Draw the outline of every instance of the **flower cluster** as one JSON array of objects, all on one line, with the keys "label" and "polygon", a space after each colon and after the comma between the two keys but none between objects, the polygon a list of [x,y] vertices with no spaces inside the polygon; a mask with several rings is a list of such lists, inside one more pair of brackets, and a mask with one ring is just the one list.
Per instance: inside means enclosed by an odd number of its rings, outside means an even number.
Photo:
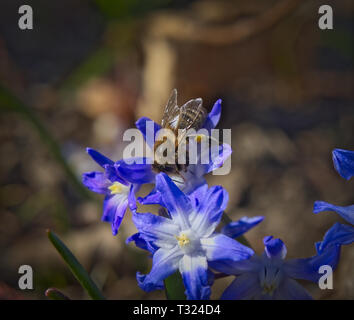
[{"label": "flower cluster", "polygon": [[[123,159],[115,162],[89,147],[87,152],[104,170],[83,173],[83,184],[94,192],[104,194],[102,221],[111,223],[113,236],[117,233],[129,206],[137,232],[125,241],[134,242],[136,246],[149,252],[152,259],[152,268],[148,274],[136,273],[138,285],[147,292],[164,288],[164,279],[178,271],[182,276],[185,292],[188,299],[210,299],[212,283],[220,276],[235,276],[234,280],[222,295],[221,299],[311,299],[309,293],[294,279],[300,279],[317,282],[320,276],[318,270],[323,265],[328,265],[335,269],[338,263],[341,245],[354,242],[354,228],[347,225],[337,224],[328,231],[322,241],[316,244],[317,255],[309,258],[285,260],[287,250],[282,240],[268,236],[263,239],[265,249],[262,255],[257,255],[249,246],[237,241],[246,232],[261,222],[264,217],[244,217],[237,221],[225,223],[223,218],[228,202],[228,192],[221,186],[208,186],[205,175],[222,166],[231,153],[231,145],[220,144],[211,151],[210,163],[189,164],[179,175],[179,179],[169,173],[155,171],[148,158],[139,158]],[[334,150],[333,155],[336,170],[347,180],[354,175],[354,159],[353,152],[342,150]],[[315,213],[326,210],[336,211],[350,223],[354,224],[354,206],[340,207],[323,202],[315,202]],[[221,100],[218,100],[206,118],[203,128],[209,132],[218,124],[221,113]],[[159,124],[148,125],[149,119],[144,117],[135,122],[145,139],[149,134],[155,137],[160,128]],[[156,204],[160,206],[159,214],[137,212],[137,200],[142,204]],[[143,184],[152,184],[151,192],[146,197],[136,198],[136,194]],[[153,148],[154,141],[145,141]]]}]

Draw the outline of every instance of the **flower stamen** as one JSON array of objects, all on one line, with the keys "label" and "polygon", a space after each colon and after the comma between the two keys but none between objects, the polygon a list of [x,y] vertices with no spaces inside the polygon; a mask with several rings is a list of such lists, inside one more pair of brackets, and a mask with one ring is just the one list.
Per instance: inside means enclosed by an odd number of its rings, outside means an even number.
[{"label": "flower stamen", "polygon": [[265,284],[263,285],[263,289],[262,293],[264,294],[273,295],[274,292],[277,287],[275,284],[269,284],[271,285]]},{"label": "flower stamen", "polygon": [[177,236],[175,236],[177,240],[180,247],[183,247],[189,244],[190,243],[190,239],[188,238],[186,234],[182,233],[181,235]]},{"label": "flower stamen", "polygon": [[117,194],[122,193],[123,189],[124,186],[120,183],[116,181],[112,184],[112,185],[107,188],[111,191],[112,196],[113,194]]},{"label": "flower stamen", "polygon": [[206,136],[203,134],[198,134],[195,136],[195,140],[197,143],[201,143],[205,138],[206,140]]}]

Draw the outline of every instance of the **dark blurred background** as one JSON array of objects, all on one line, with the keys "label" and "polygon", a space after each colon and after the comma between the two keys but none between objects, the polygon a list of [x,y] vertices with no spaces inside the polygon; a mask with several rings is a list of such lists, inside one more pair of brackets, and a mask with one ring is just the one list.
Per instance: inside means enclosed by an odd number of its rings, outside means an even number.
[{"label": "dark blurred background", "polygon": [[[246,235],[258,254],[263,250],[262,238],[267,235],[279,237],[287,244],[289,258],[307,257],[315,254],[314,242],[321,240],[326,230],[341,218],[334,214],[313,215],[312,210],[314,200],[323,200],[340,205],[354,204],[354,182],[342,180],[332,167],[331,152],[334,147],[354,150],[353,61],[353,3],[349,0],[334,1],[266,0],[233,1],[135,0],[76,0],[46,1],[2,0],[0,4],[0,154],[0,299],[45,299],[44,292],[47,287],[57,287],[73,298],[82,299],[87,297],[47,239],[45,231],[49,227],[64,240],[110,299],[151,299],[164,298],[164,292],[143,293],[136,284],[135,271],[148,272],[151,263],[145,252],[123,242],[136,230],[127,218],[117,238],[111,235],[110,225],[100,222],[102,198],[88,192],[80,184],[81,173],[98,168],[84,151],[88,145],[117,160],[122,156],[122,133],[141,115],[160,121],[163,108],[172,88],[178,88],[180,104],[194,97],[202,97],[208,110],[218,98],[222,98],[223,113],[219,128],[232,128],[232,169],[229,176],[209,176],[209,184],[222,184],[230,194],[228,213],[235,219],[245,216],[265,215],[265,221]],[[315,284],[304,284],[316,298],[333,299],[354,299],[354,247],[344,247],[340,265],[334,276],[334,290],[321,291]],[[34,291],[18,290],[18,267],[23,264],[32,265],[34,272]],[[34,30],[19,30],[18,25],[18,7],[23,4],[31,4],[34,14]],[[334,30],[320,30],[318,26],[318,8],[325,3],[331,5],[334,13]],[[217,298],[231,279],[218,280],[213,290],[213,298]],[[142,194],[150,191],[144,187]]]}]

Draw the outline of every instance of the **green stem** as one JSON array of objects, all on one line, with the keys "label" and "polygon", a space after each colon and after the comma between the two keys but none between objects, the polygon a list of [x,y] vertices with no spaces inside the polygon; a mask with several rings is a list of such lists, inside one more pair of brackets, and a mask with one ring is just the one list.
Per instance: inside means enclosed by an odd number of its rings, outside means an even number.
[{"label": "green stem", "polygon": [[177,270],[177,272],[173,274],[164,280],[166,297],[169,300],[185,300],[186,298],[185,294],[184,293],[185,289],[184,287],[182,278],[180,273]]},{"label": "green stem", "polygon": [[56,234],[48,230],[47,233],[49,239],[58,252],[64,260],[70,269],[81,285],[87,292],[92,299],[97,300],[104,300],[105,298],[98,288],[94,282],[80,263],[73,254],[59,238]]}]

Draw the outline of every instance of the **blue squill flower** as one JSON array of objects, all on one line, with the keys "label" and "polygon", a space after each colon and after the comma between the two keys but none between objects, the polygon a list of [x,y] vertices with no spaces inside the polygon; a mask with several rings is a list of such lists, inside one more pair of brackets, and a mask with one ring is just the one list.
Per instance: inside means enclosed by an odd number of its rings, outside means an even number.
[{"label": "blue squill flower", "polygon": [[165,173],[159,173],[156,178],[156,189],[163,194],[165,206],[168,212],[169,218],[148,213],[133,213],[133,221],[138,230],[138,234],[134,235],[132,240],[139,246],[150,251],[153,255],[152,269],[148,275],[137,274],[138,285],[145,291],[150,291],[162,288],[164,279],[178,270],[182,275],[188,299],[208,299],[210,295],[210,281],[208,269],[208,263],[212,261],[221,261],[225,260],[238,261],[250,258],[253,253],[253,250],[222,234],[213,232],[219,223],[223,212],[226,207],[228,199],[228,194],[222,187],[217,186],[200,190],[193,200],[185,195],[172,181]]},{"label": "blue squill flower", "polygon": [[[238,220],[231,222],[223,227],[220,232],[225,235],[231,238],[237,238],[244,234],[264,220],[263,216],[248,217],[244,216]],[[144,250],[154,253],[158,248],[150,241],[146,242],[139,232],[127,238],[126,243],[134,242],[136,246]],[[194,210],[198,211],[201,204],[199,200],[206,197],[208,193],[208,185],[203,185],[190,195],[189,198],[191,200]],[[165,215],[166,213],[164,210],[161,215]]]},{"label": "blue squill flower", "polygon": [[[104,168],[104,172],[99,172],[95,171],[84,173],[82,177],[83,184],[91,191],[105,195],[103,206],[103,210],[102,221],[109,222],[111,223],[113,235],[116,235],[126,212],[128,205],[132,211],[136,211],[136,203],[135,194],[143,183],[151,182],[153,177],[149,176],[149,172],[144,165],[135,165],[132,160],[131,170],[135,172],[130,175],[130,180],[126,179],[128,167],[129,166],[124,160],[114,162],[93,149],[87,148],[88,153],[100,166]],[[142,166],[143,170],[139,170]]]},{"label": "blue squill flower", "polygon": [[349,180],[353,175],[354,177],[354,151],[352,151],[341,149],[334,149],[332,152],[332,157],[334,165],[334,166],[337,171],[343,178]]},{"label": "blue squill flower", "polygon": [[229,262],[219,267],[224,273],[236,275],[236,278],[224,292],[221,298],[226,300],[253,299],[266,299],[299,300],[312,299],[308,292],[294,279],[300,279],[317,282],[321,275],[318,271],[321,265],[329,265],[334,270],[338,263],[340,250],[340,246],[333,246],[322,253],[310,258],[284,260],[287,252],[285,244],[279,239],[274,239],[272,236],[264,237],[265,252],[260,256],[255,255],[248,260],[237,262]]},{"label": "blue squill flower", "polygon": [[[194,192],[198,188],[205,184],[206,184],[205,175],[221,167],[231,154],[232,150],[230,145],[225,143],[221,145],[211,146],[208,152],[210,161],[207,163],[202,163],[203,155],[205,154],[198,153],[196,161],[198,163],[188,165],[187,170],[179,173],[181,175],[170,175],[175,183],[182,191],[188,195]],[[156,136],[161,127],[150,119],[146,117],[141,117],[136,123],[137,128],[140,130],[146,142],[150,148],[153,148]],[[221,100],[219,99],[214,105],[211,111],[208,115],[201,129],[205,129],[210,133],[212,129],[214,129],[220,120],[221,112]],[[139,201],[143,204],[159,204],[163,205],[163,202],[159,193],[155,187],[151,193],[144,198],[139,198]]]}]

